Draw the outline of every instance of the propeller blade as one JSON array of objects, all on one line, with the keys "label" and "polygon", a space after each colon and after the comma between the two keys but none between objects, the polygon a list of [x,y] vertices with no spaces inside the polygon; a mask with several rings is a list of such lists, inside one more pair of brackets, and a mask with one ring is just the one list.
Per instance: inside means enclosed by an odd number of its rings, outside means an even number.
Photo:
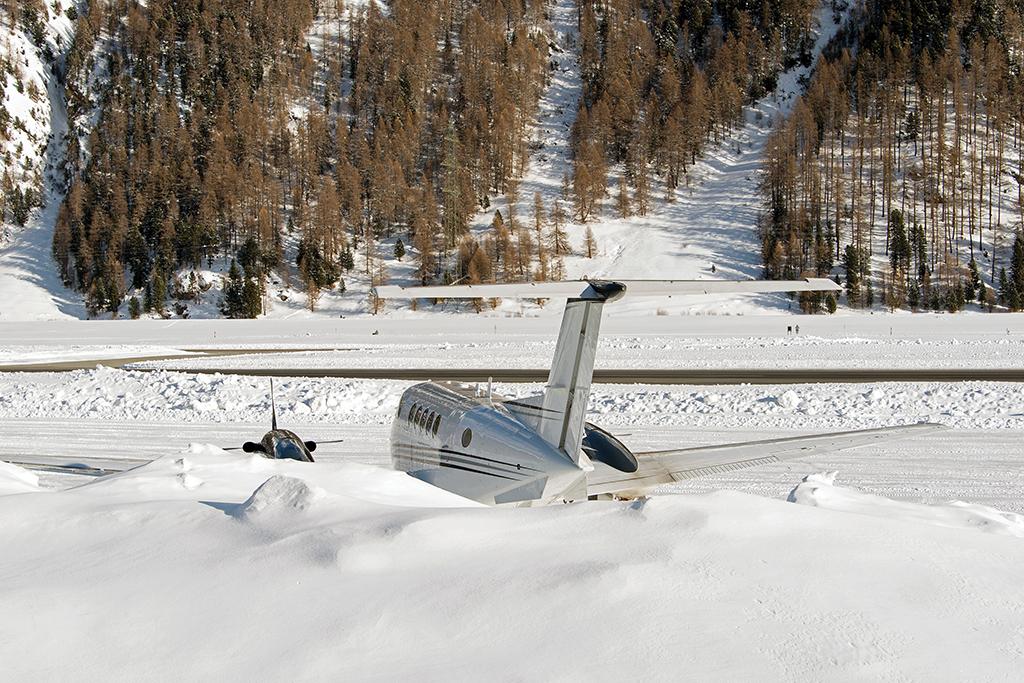
[{"label": "propeller blade", "polygon": [[344,442],[344,439],[339,439],[335,440],[319,440],[316,442],[318,445],[329,444],[340,443]]},{"label": "propeller blade", "polygon": [[270,380],[270,394],[272,405],[272,430],[277,430],[276,407],[274,393],[274,388],[273,377]]}]

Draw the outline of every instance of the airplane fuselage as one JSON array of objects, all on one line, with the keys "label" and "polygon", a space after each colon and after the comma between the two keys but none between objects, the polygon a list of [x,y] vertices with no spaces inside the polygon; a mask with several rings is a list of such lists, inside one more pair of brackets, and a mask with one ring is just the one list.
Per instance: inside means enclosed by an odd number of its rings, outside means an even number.
[{"label": "airplane fuselage", "polygon": [[426,382],[413,386],[404,392],[392,427],[391,452],[394,467],[422,480],[476,501],[489,504],[524,504],[530,501],[549,502],[560,499],[570,500],[586,498],[586,472],[575,464],[502,405],[457,385]]}]

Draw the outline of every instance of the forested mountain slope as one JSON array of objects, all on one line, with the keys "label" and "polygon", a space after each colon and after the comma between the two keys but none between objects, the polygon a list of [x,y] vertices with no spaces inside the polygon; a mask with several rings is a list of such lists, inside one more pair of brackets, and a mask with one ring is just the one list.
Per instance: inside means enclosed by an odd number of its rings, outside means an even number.
[{"label": "forested mountain slope", "polygon": [[[0,305],[0,315],[287,315],[302,310],[344,315],[395,307],[368,298],[370,285],[380,282],[508,281],[602,275],[662,277],[789,277],[812,273],[851,278],[851,306],[878,304],[956,307],[963,298],[972,253],[982,280],[1024,278],[1024,247],[1016,269],[1010,252],[1021,209],[1018,87],[1019,23],[1013,2],[961,3],[955,10],[911,2],[911,20],[887,0],[869,2],[634,0],[512,0],[393,2],[190,0],[7,2],[3,6],[4,74],[9,82],[28,53],[51,91],[50,116],[38,116],[34,157],[14,151],[20,138],[4,129],[4,222],[13,237],[0,257],[0,288],[35,287],[50,299],[48,305]],[[789,305],[783,297],[728,307],[729,311]],[[3,111],[25,109],[7,84]],[[805,310],[829,309],[836,302],[804,300]],[[1006,305],[1021,304],[1006,285]]]},{"label": "forested mountain slope", "polygon": [[879,0],[856,7],[852,21],[828,45],[804,96],[769,142],[763,188],[768,210],[761,224],[764,259],[769,276],[784,277],[803,272],[830,273],[839,265],[846,278],[850,305],[924,308],[956,310],[975,299],[989,309],[998,303],[1017,311],[1024,307],[1024,247],[1019,238],[1024,219],[1024,81],[1021,77],[1024,35],[1020,1],[942,3],[944,2]]}]

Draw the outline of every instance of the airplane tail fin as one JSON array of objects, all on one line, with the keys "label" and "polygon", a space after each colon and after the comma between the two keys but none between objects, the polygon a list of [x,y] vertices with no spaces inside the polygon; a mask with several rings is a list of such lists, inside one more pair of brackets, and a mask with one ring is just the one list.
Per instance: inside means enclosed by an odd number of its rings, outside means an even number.
[{"label": "airplane tail fin", "polygon": [[593,372],[604,304],[622,296],[626,288],[619,283],[590,283],[595,296],[569,299],[566,304],[542,405],[544,417],[539,421],[538,431],[542,438],[560,450],[575,464],[579,464],[586,412]]}]

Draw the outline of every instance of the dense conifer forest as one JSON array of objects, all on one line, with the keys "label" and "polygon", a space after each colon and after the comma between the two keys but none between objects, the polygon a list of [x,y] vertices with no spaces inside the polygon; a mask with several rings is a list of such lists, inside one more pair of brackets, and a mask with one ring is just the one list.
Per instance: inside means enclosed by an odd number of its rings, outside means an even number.
[{"label": "dense conifer forest", "polygon": [[[1021,2],[952,2],[878,0],[866,4],[827,47],[800,101],[769,143],[763,187],[768,208],[761,228],[765,271],[773,277],[831,273],[837,265],[844,275],[850,306],[868,306],[880,302],[890,308],[957,310],[974,300],[990,310],[998,303],[1017,311],[1024,307],[1024,247],[1020,235],[1024,219],[1024,80],[1020,77],[1024,43]],[[821,304],[808,296],[804,306],[812,311]]]},{"label": "dense conifer forest", "polygon": [[[573,250],[565,227],[647,214],[674,200],[703,154],[745,120],[748,105],[775,93],[780,75],[795,66],[814,67],[798,100],[779,119],[765,152],[761,185],[764,207],[757,230],[766,277],[835,276],[848,284],[848,305],[958,309],[973,301],[988,307],[1024,308],[1024,243],[1015,242],[1024,220],[1024,88],[1020,74],[1024,37],[1021,0],[832,0],[577,0],[571,45],[552,34],[546,0],[370,0],[92,0],[50,7],[39,0],[4,0],[0,6],[9,23],[30,35],[59,8],[74,23],[73,39],[60,66],[69,131],[58,185],[65,196],[55,217],[52,254],[63,283],[83,295],[92,314],[162,312],[174,302],[198,299],[209,285],[195,274],[216,261],[224,265],[222,313],[237,318],[260,314],[271,277],[305,290],[312,309],[322,291],[342,289],[351,273],[375,283],[389,281],[388,262],[412,262],[419,282],[506,281],[565,277],[562,259]],[[538,103],[554,77],[555,56],[565,49],[578,61],[581,92],[568,136],[572,158],[553,202],[535,194],[526,216],[516,212],[520,182],[530,160]],[[22,224],[41,196],[41,182],[24,181],[8,158],[2,185],[8,218]],[[813,50],[822,12],[842,24],[819,57]],[[834,310],[837,301],[808,297],[800,302],[807,311]],[[485,230],[471,230],[475,216],[502,203]],[[587,227],[577,251],[588,257],[598,245]],[[20,78],[17,59],[1,63],[4,81]]]}]

